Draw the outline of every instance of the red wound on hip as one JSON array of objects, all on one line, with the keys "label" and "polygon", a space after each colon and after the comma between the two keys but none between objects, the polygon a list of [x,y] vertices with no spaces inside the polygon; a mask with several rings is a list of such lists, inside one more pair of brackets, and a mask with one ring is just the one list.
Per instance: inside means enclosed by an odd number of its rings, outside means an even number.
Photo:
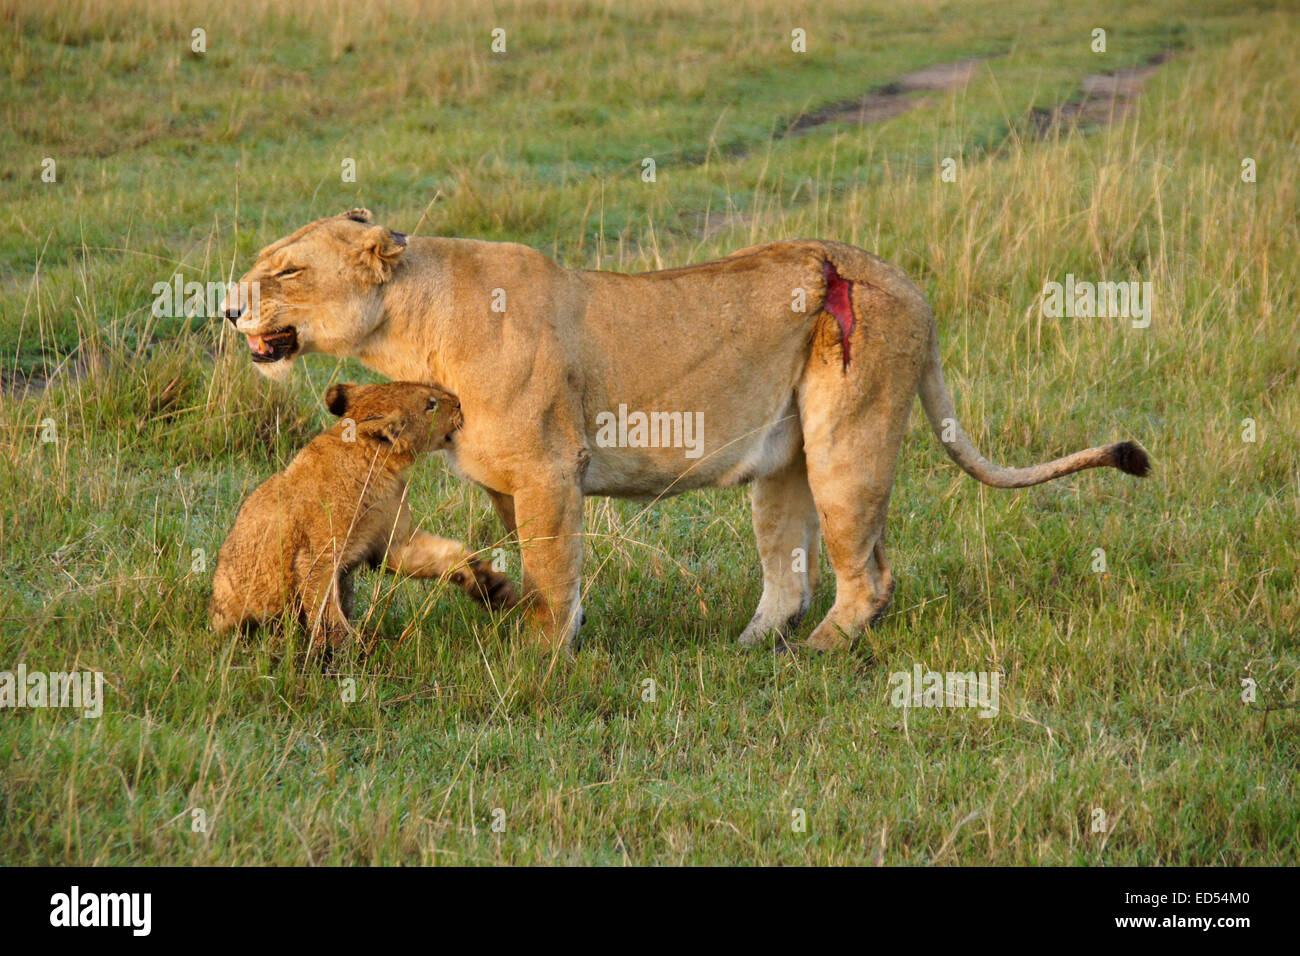
[{"label": "red wound on hip", "polygon": [[852,282],[841,277],[828,259],[823,262],[823,273],[826,285],[824,308],[835,318],[841,329],[841,341],[843,357],[843,366],[846,370],[851,358],[851,350],[849,338],[856,321],[851,300]]}]

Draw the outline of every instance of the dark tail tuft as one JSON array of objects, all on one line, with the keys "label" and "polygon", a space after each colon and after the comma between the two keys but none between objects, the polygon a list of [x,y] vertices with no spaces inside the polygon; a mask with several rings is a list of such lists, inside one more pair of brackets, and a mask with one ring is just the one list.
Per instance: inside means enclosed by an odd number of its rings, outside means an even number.
[{"label": "dark tail tuft", "polygon": [[1145,450],[1135,442],[1126,441],[1111,445],[1111,465],[1128,474],[1140,477],[1148,476],[1151,467],[1149,457]]}]

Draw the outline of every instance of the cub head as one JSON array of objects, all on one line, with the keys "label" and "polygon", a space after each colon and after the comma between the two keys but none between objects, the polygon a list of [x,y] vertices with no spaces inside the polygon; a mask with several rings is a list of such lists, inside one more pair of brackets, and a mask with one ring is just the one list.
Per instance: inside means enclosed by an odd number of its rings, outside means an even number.
[{"label": "cub head", "polygon": [[347,356],[382,320],[381,285],[390,278],[407,245],[407,236],[373,224],[370,211],[356,209],[335,217],[317,220],[261,250],[254,265],[241,279],[222,304],[222,313],[247,340],[257,369],[271,378],[283,378],[297,355],[313,351]]},{"label": "cub head", "polygon": [[463,421],[458,399],[452,394],[434,386],[401,382],[381,385],[335,384],[327,389],[324,396],[325,405],[332,414],[355,421],[357,441],[386,446],[395,454],[412,455],[444,448],[451,444]]}]

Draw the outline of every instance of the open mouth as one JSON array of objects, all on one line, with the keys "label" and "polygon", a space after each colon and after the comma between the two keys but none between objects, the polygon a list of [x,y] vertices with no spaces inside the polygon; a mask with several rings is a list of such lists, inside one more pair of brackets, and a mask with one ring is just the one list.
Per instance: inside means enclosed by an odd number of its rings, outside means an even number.
[{"label": "open mouth", "polygon": [[246,335],[254,362],[269,363],[281,360],[291,355],[297,350],[298,344],[296,329],[291,325],[263,335]]}]

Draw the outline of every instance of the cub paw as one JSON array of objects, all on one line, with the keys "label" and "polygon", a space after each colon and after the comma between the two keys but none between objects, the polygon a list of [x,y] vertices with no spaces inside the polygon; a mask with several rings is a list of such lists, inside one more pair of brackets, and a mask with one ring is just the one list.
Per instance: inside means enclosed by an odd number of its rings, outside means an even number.
[{"label": "cub paw", "polygon": [[501,610],[513,607],[519,603],[519,596],[513,584],[507,577],[492,569],[490,562],[484,560],[474,559],[469,564],[468,572],[457,572],[454,578],[470,595],[492,609]]}]

